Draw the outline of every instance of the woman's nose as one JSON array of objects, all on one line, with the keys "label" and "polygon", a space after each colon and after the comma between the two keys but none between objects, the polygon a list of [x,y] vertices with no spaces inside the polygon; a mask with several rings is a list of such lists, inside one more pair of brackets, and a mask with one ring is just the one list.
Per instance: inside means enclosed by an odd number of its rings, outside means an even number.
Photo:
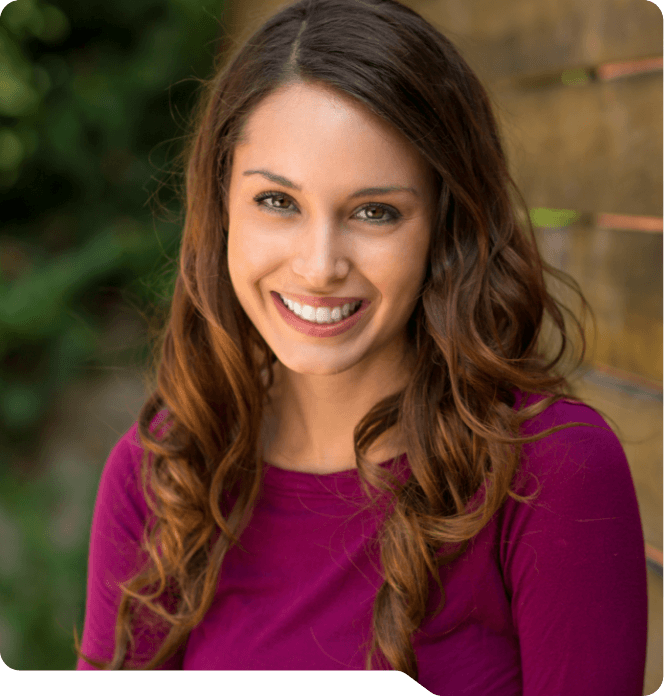
[{"label": "woman's nose", "polygon": [[331,281],[345,277],[348,272],[350,265],[347,255],[347,241],[342,230],[338,224],[329,221],[318,225],[311,227],[298,236],[295,247],[292,252],[293,256],[293,271],[304,279],[309,287],[327,287]]}]

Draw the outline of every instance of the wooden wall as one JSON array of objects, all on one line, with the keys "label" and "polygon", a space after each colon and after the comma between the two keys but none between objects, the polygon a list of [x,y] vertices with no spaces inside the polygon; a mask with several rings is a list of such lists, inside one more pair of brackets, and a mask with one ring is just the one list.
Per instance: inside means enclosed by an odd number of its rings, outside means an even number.
[{"label": "wooden wall", "polygon": [[[540,250],[547,262],[570,273],[578,281],[596,316],[596,325],[586,332],[589,348],[586,370],[574,379],[575,392],[612,419],[627,453],[637,491],[649,561],[649,638],[645,693],[653,693],[662,682],[662,292],[662,15],[657,5],[643,0],[407,0],[403,3],[419,12],[453,41],[487,87],[495,103],[513,175],[530,209]],[[238,41],[284,3],[273,0],[230,0],[231,35]]]}]

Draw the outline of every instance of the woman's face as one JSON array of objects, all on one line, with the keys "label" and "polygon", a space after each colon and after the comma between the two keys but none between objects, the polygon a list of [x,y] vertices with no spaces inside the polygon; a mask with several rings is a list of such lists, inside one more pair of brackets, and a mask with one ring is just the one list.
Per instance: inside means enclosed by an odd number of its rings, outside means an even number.
[{"label": "woman's face", "polygon": [[[361,371],[384,360],[391,361],[404,354],[407,322],[412,313],[426,270],[433,211],[433,177],[426,162],[401,134],[353,100],[324,86],[295,83],[279,90],[262,101],[248,119],[244,142],[234,150],[228,205],[229,225],[228,258],[231,281],[241,305],[282,364],[300,374],[335,375],[362,363]],[[279,298],[279,294],[305,311],[304,318],[298,318]],[[343,320],[356,306],[348,302],[363,301],[355,319]],[[317,309],[325,297],[342,306]],[[364,189],[393,187],[401,190],[360,192]],[[306,321],[320,317],[325,323]]]}]

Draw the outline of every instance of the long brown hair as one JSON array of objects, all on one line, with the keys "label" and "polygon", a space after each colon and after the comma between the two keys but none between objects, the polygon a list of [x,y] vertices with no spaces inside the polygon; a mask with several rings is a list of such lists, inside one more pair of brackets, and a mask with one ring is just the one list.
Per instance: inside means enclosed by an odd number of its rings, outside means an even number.
[{"label": "long brown hair", "polygon": [[[407,331],[417,362],[406,388],[377,403],[353,429],[358,472],[365,491],[390,491],[394,505],[380,532],[380,557],[384,580],[374,603],[372,641],[364,666],[402,670],[417,680],[418,668],[410,638],[424,619],[431,578],[440,585],[437,569],[460,555],[508,497],[526,502],[510,488],[520,460],[521,445],[546,434],[519,439],[521,424],[570,392],[563,369],[570,343],[563,306],[547,292],[543,272],[551,273],[579,295],[584,311],[587,306],[575,282],[541,261],[525,203],[510,176],[491,102],[479,80],[450,41],[415,12],[393,0],[301,0],[283,7],[219,64],[204,86],[182,158],[185,177],[185,217],[178,271],[170,311],[159,346],[154,391],[140,411],[138,431],[145,450],[142,468],[143,488],[155,521],[143,544],[149,560],[143,571],[124,584],[117,618],[115,650],[110,663],[88,662],[109,669],[128,669],[127,649],[139,609],[150,611],[168,626],[168,635],[144,668],[153,669],[175,653],[211,606],[225,553],[238,541],[260,493],[263,465],[259,446],[263,411],[276,357],[242,309],[231,283],[227,260],[228,192],[234,147],[242,139],[246,120],[265,96],[294,81],[325,84],[357,100],[403,133],[432,166],[436,178],[437,202],[426,277]],[[396,425],[404,435],[411,474],[404,485],[391,486],[380,467],[363,458],[376,438]],[[528,409],[515,408],[515,390],[547,395]],[[571,324],[579,333],[577,366],[586,352],[583,325],[570,312]],[[167,411],[167,433],[158,436],[149,426],[160,411]],[[168,612],[159,600],[168,587],[176,589],[177,610]],[[484,485],[482,504],[471,510],[467,502]],[[226,511],[221,500],[233,490],[236,503]],[[545,321],[557,340],[543,345]]]}]

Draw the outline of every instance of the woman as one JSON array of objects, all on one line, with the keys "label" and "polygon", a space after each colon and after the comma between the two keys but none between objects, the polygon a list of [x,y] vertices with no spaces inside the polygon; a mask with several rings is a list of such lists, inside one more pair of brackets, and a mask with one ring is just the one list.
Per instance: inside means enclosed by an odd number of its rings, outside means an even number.
[{"label": "woman", "polygon": [[[601,415],[571,397],[559,367],[569,343],[561,309],[547,292],[529,222],[520,220],[494,117],[484,88],[450,42],[414,12],[392,0],[305,0],[286,6],[263,25],[207,83],[186,157],[186,211],[179,270],[152,396],[109,457],[101,480],[92,527],[87,603],[80,669],[394,669],[404,671],[435,694],[641,695],[645,661],[647,602],[643,535],[631,476],[622,448]],[[545,317],[558,335],[541,340]]]}]

